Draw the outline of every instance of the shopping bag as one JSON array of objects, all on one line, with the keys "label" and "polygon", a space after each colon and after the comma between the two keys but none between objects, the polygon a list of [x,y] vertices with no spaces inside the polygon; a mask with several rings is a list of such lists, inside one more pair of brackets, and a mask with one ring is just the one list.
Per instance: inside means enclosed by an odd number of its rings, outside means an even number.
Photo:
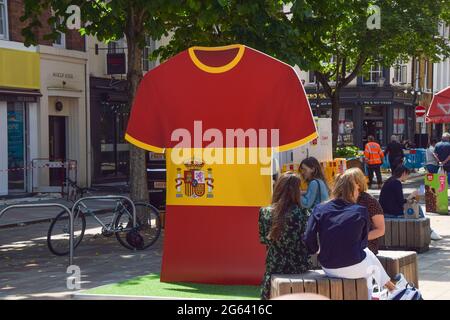
[{"label": "shopping bag", "polygon": [[404,218],[409,219],[418,219],[420,211],[419,204],[416,200],[412,199],[409,199],[404,205]]}]

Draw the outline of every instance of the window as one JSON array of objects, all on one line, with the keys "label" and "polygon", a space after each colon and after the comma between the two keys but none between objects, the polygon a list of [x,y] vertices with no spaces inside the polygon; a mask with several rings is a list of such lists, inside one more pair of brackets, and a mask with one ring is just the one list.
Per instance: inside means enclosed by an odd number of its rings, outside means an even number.
[{"label": "window", "polygon": [[371,66],[369,71],[364,75],[363,79],[363,83],[368,84],[376,84],[382,77],[382,69],[380,64],[376,64]]},{"label": "window", "polygon": [[441,21],[438,25],[438,31],[440,36],[447,39],[449,38],[450,26],[445,23],[446,22]]},{"label": "window", "polygon": [[309,71],[309,77],[308,79],[309,83],[316,83],[316,79],[315,72],[313,71]]},{"label": "window", "polygon": [[405,64],[405,62],[401,60],[398,60],[396,65],[394,67],[394,77],[393,82],[395,83],[406,84],[407,82],[407,64]]},{"label": "window", "polygon": [[339,120],[339,128],[338,141],[338,145],[343,146],[348,145],[352,145],[354,144],[353,133],[354,129],[353,114],[353,109],[346,108],[342,108],[340,109]]},{"label": "window", "polygon": [[415,68],[414,66],[415,72],[414,71],[415,76],[414,81],[414,86],[415,90],[419,90],[420,84],[420,59],[416,59],[415,62]]},{"label": "window", "polygon": [[6,0],[0,0],[0,39],[5,40],[9,39],[8,38],[8,29],[7,4]]},{"label": "window", "polygon": [[115,53],[124,53],[124,40],[123,38],[118,40],[108,42],[108,53],[114,54]]},{"label": "window", "polygon": [[153,41],[150,37],[146,37],[146,45],[143,50],[143,55],[142,59],[143,59],[142,65],[143,67],[143,71],[148,71],[155,67],[155,62],[149,59],[150,54],[154,51],[156,46],[155,41]]},{"label": "window", "polygon": [[431,92],[432,90],[433,69],[433,64],[428,60],[425,60],[424,71],[424,91],[427,92]]},{"label": "window", "polygon": [[63,48],[65,48],[65,34],[61,32],[58,31],[58,35],[53,44],[54,47]]},{"label": "window", "polygon": [[399,139],[401,141],[404,139],[406,123],[406,119],[405,108],[403,107],[394,107],[393,112],[393,135],[396,135]]},{"label": "window", "polygon": [[58,35],[53,44],[54,47],[62,48],[66,48],[65,33],[58,31]]}]

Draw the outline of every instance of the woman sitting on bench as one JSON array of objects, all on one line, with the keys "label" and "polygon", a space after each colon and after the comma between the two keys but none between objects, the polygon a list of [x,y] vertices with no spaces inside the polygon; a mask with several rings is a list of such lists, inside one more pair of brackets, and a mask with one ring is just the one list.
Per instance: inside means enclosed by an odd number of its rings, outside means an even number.
[{"label": "woman sitting on bench", "polygon": [[[381,190],[379,200],[380,204],[383,209],[386,218],[404,218],[404,204],[410,199],[417,199],[418,195],[418,191],[416,190],[409,195],[407,199],[404,198],[402,182],[405,182],[408,178],[410,173],[409,169],[402,165],[394,170],[391,177],[385,182]],[[431,229],[431,240],[442,240],[441,236]],[[419,208],[419,218],[426,218],[421,206],[420,205]]]},{"label": "woman sitting on bench", "polygon": [[297,274],[305,272],[310,268],[309,261],[309,256],[305,246],[302,241],[302,235],[305,230],[308,214],[307,210],[301,207],[300,200],[300,180],[299,176],[292,172],[286,172],[277,180],[274,189],[271,207],[260,208],[259,219],[259,228],[260,242],[267,246],[266,269],[262,284],[261,299],[270,299],[271,277],[272,274]]},{"label": "woman sitting on bench", "polygon": [[373,290],[373,278],[379,284],[385,286],[391,293],[396,287],[373,252],[368,249],[368,232],[370,223],[367,208],[356,204],[359,196],[359,188],[357,182],[358,168],[351,168],[336,179],[332,194],[332,201],[316,206],[309,219],[304,237],[304,241],[310,254],[318,253],[318,259],[326,275],[332,277],[351,279],[366,278],[369,292],[369,299],[371,299]]}]

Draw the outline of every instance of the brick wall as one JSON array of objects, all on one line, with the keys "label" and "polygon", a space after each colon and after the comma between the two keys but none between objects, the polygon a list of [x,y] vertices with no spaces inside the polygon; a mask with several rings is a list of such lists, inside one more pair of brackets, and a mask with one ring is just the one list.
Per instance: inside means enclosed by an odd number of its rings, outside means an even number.
[{"label": "brick wall", "polygon": [[[20,18],[24,13],[24,5],[23,0],[8,0],[8,11],[9,33],[9,40],[20,42],[24,42],[24,38],[21,33],[22,28],[26,27],[26,22],[21,22]],[[66,34],[66,49],[72,50],[85,51],[85,44],[84,37],[81,36],[77,30],[69,30]],[[53,41],[49,40],[44,40],[43,37],[51,31],[51,29],[47,22],[50,15],[50,11],[43,13],[41,19],[42,27],[35,31],[38,36],[38,43],[42,45],[52,45]]]}]

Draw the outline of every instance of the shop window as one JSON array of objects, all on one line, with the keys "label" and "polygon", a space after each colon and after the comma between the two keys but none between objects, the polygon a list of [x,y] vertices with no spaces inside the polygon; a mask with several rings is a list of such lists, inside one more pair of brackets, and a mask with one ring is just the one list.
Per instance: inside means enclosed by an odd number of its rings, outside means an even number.
[{"label": "shop window", "polygon": [[364,117],[367,118],[382,118],[383,116],[383,106],[364,106],[363,111],[364,109]]},{"label": "shop window", "polygon": [[26,137],[25,132],[26,119],[25,118],[25,107],[23,102],[8,102],[7,107],[7,117],[8,149],[8,169],[10,170],[8,173],[8,189],[11,191],[25,191],[25,170],[22,170],[25,166]]},{"label": "shop window", "polygon": [[369,70],[363,77],[363,83],[366,84],[375,84],[379,82],[382,77],[382,68],[380,64],[371,65],[371,66]]},{"label": "shop window", "polygon": [[5,0],[0,0],[0,39],[5,40],[9,39],[8,38],[8,26],[7,11],[8,13],[7,6],[7,1]]},{"label": "shop window", "polygon": [[109,178],[126,177],[128,173],[129,145],[124,139],[128,119],[129,115],[125,104],[113,102],[104,102],[102,105],[102,109],[100,119],[100,160],[98,164],[100,167],[100,178]]},{"label": "shop window", "polygon": [[354,129],[353,115],[353,111],[352,109],[348,109],[342,108],[344,109],[340,109],[339,122],[339,126],[338,145],[354,145],[353,133]]},{"label": "shop window", "polygon": [[397,107],[393,108],[393,135],[397,136],[398,140],[399,141],[403,141],[405,136],[406,122],[406,117],[405,108],[401,107]]}]

